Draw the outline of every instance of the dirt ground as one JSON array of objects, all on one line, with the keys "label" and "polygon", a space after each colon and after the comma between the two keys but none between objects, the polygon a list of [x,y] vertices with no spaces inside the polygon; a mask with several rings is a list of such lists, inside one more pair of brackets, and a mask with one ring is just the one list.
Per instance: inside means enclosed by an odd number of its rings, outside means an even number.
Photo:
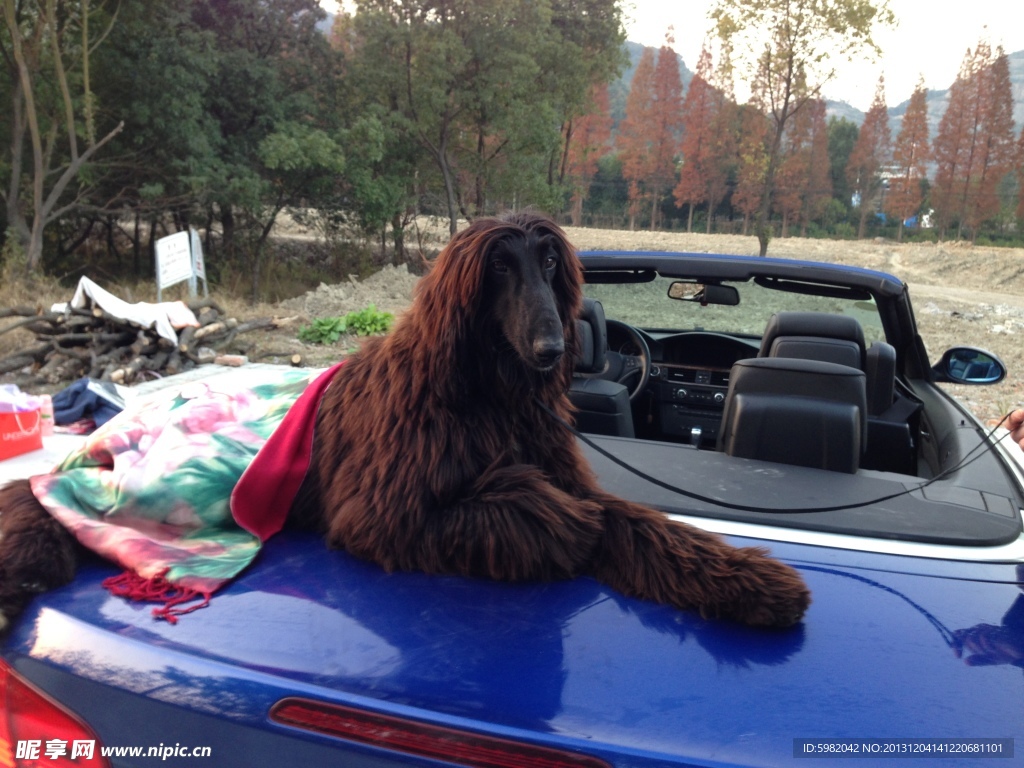
[{"label": "dirt ground", "polygon": [[[885,240],[843,241],[788,238],[772,240],[768,255],[866,267],[892,273],[909,283],[921,334],[934,362],[950,345],[969,344],[993,351],[1009,366],[1009,377],[999,385],[981,387],[951,386],[949,390],[983,420],[991,420],[1024,403],[1024,250],[975,246],[964,243],[903,244]],[[359,345],[358,338],[343,338],[337,345],[328,347],[304,343],[297,338],[298,329],[312,318],[340,316],[373,304],[380,310],[399,314],[410,302],[417,279],[404,265],[385,269],[360,282],[353,278],[341,284],[327,285],[269,308],[272,314],[293,319],[275,332],[245,334],[246,352],[252,361],[285,363],[292,354],[301,354],[306,365],[325,367]],[[655,232],[630,232],[569,227],[566,232],[578,249],[640,249],[730,253],[756,256],[758,243],[754,237]],[[447,231],[431,230],[428,222],[418,238],[430,247],[440,247]],[[264,306],[256,310],[264,316],[269,309]]]}]

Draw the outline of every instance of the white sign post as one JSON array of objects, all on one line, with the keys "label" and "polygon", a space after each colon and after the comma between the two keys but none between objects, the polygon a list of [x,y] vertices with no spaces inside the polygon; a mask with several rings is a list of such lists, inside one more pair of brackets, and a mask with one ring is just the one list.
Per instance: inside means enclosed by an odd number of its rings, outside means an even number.
[{"label": "white sign post", "polygon": [[208,286],[202,250],[201,240],[199,234],[195,229],[190,227],[189,231],[190,235],[190,239],[192,263],[192,275],[190,283],[190,291],[192,296],[195,296],[197,292],[196,280],[201,278],[204,288],[204,297],[209,297]]},{"label": "white sign post", "polygon": [[208,297],[208,288],[199,235],[193,228],[187,232],[183,231],[159,239],[156,243],[156,272],[158,295],[158,301],[162,301],[162,289],[186,280],[189,280],[189,294],[194,298],[197,294],[196,277],[203,279],[204,295]]}]

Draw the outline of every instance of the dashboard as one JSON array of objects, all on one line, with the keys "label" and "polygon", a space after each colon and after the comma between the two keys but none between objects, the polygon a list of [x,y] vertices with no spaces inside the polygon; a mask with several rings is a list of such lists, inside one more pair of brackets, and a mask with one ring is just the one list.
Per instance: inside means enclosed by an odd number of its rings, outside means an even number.
[{"label": "dashboard", "polygon": [[[654,336],[646,331],[634,331],[642,336],[650,351],[650,376],[644,393],[634,400],[634,419],[638,434],[649,438],[687,443],[700,447],[713,448],[717,441],[732,366],[737,360],[757,357],[760,339],[744,339],[720,333],[692,331]],[[637,356],[643,354],[628,327],[618,321],[607,320],[609,349],[622,355]]]}]

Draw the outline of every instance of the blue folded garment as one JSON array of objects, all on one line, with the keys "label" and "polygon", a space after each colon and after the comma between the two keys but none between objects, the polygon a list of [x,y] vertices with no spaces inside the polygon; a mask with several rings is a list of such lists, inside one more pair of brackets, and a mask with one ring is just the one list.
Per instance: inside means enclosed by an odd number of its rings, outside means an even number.
[{"label": "blue folded garment", "polygon": [[83,377],[52,397],[55,423],[59,425],[70,424],[86,418],[92,418],[98,427],[104,424],[123,410],[124,402],[112,384]]}]

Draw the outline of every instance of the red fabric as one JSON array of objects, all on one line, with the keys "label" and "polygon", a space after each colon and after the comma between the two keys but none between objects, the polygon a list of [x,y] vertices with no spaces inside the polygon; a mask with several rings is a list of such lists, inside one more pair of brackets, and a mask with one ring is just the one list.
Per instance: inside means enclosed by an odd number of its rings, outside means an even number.
[{"label": "red fabric", "polygon": [[316,416],[323,394],[344,362],[327,370],[311,383],[288,411],[279,427],[273,433],[244,472],[231,494],[230,505],[233,517],[240,526],[256,536],[263,542],[282,529],[294,499],[307,473],[311,457]]},{"label": "red fabric", "polygon": [[[144,578],[133,571],[127,571],[122,574],[105,579],[102,584],[111,594],[135,601],[162,603],[159,607],[154,608],[152,613],[155,618],[167,620],[171,625],[177,623],[178,617],[207,606],[210,601],[211,593],[186,587],[176,586],[165,578],[166,571],[151,578]],[[202,601],[191,605],[183,605],[197,600]]]}]

